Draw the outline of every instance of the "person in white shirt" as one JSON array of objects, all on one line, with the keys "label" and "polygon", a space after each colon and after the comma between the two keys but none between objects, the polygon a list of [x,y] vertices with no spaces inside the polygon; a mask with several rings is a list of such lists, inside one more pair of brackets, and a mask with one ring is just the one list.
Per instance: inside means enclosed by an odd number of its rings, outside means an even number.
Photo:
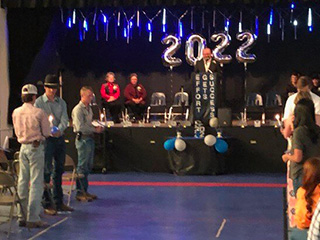
[{"label": "person in white shirt", "polygon": [[[281,131],[283,135],[286,139],[290,137],[292,134],[293,129],[292,127],[293,121],[293,117],[295,106],[295,99],[298,93],[295,93],[288,98],[285,105],[283,121],[284,121],[284,127]],[[315,107],[316,121],[317,125],[320,125],[320,97],[315,94],[311,91],[311,80],[306,76],[302,76],[298,79],[297,86],[298,92],[302,91],[309,92],[310,94]]]}]

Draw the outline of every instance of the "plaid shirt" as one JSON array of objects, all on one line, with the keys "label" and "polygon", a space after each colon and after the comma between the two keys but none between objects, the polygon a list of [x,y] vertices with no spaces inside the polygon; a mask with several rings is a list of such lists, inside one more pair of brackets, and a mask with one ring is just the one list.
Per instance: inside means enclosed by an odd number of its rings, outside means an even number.
[{"label": "plaid shirt", "polygon": [[320,200],[317,205],[317,207],[313,215],[310,227],[308,233],[308,240],[320,240]]}]

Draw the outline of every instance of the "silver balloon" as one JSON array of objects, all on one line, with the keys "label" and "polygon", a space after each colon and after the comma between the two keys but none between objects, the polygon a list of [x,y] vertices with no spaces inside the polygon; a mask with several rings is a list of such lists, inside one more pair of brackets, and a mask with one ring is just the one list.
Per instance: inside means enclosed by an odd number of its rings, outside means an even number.
[{"label": "silver balloon", "polygon": [[220,40],[221,40],[220,42],[215,48],[212,53],[215,60],[221,64],[219,65],[227,64],[231,62],[232,60],[232,56],[230,55],[224,55],[222,54],[226,48],[230,45],[231,39],[230,35],[226,33],[216,33],[211,36],[211,40],[215,42],[217,42]]},{"label": "silver balloon", "polygon": [[248,54],[247,51],[251,49],[256,40],[256,36],[250,32],[249,31],[245,31],[237,34],[237,39],[241,41],[242,41],[246,38],[246,42],[241,45],[237,50],[236,52],[236,56],[237,60],[241,63],[244,63],[246,67],[247,62],[248,63],[252,63],[256,61],[256,56],[253,54]]},{"label": "silver balloon", "polygon": [[173,57],[173,56],[181,46],[181,40],[177,37],[173,35],[168,35],[161,40],[162,44],[172,44],[167,48],[166,48],[161,57],[164,66],[169,67],[172,69],[174,67],[180,66],[182,64],[182,60],[179,58]]},{"label": "silver balloon", "polygon": [[[206,39],[201,36],[197,34],[192,34],[188,39],[186,43],[185,49],[186,61],[187,61],[189,65],[194,66],[196,62],[197,61],[202,59],[202,52],[203,50],[206,46]],[[198,44],[198,55],[196,58],[194,55],[194,45],[196,41]]]}]

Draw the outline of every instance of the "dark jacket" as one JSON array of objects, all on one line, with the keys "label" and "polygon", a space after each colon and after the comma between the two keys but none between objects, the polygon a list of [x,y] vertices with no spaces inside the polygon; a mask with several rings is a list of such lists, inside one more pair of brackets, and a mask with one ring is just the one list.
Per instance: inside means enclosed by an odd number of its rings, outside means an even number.
[{"label": "dark jacket", "polygon": [[139,103],[141,104],[145,104],[146,102],[147,93],[145,89],[142,84],[136,84],[134,87],[134,85],[130,83],[125,87],[124,94],[125,98],[125,102],[126,104],[133,103],[135,103],[131,100],[134,98],[140,98],[140,96],[143,100]]}]

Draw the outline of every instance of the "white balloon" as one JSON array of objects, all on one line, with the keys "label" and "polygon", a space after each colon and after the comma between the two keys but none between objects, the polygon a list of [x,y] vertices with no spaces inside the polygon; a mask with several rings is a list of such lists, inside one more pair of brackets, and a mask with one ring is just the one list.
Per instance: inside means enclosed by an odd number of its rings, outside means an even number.
[{"label": "white balloon", "polygon": [[185,141],[184,141],[181,139],[176,139],[175,144],[175,146],[176,150],[180,151],[180,152],[185,150],[186,149],[186,145]]},{"label": "white balloon", "polygon": [[204,142],[205,144],[210,147],[214,145],[216,142],[216,137],[210,134],[206,136],[205,135]]},{"label": "white balloon", "polygon": [[214,128],[218,127],[218,118],[214,117],[210,119],[209,122],[209,126]]}]

